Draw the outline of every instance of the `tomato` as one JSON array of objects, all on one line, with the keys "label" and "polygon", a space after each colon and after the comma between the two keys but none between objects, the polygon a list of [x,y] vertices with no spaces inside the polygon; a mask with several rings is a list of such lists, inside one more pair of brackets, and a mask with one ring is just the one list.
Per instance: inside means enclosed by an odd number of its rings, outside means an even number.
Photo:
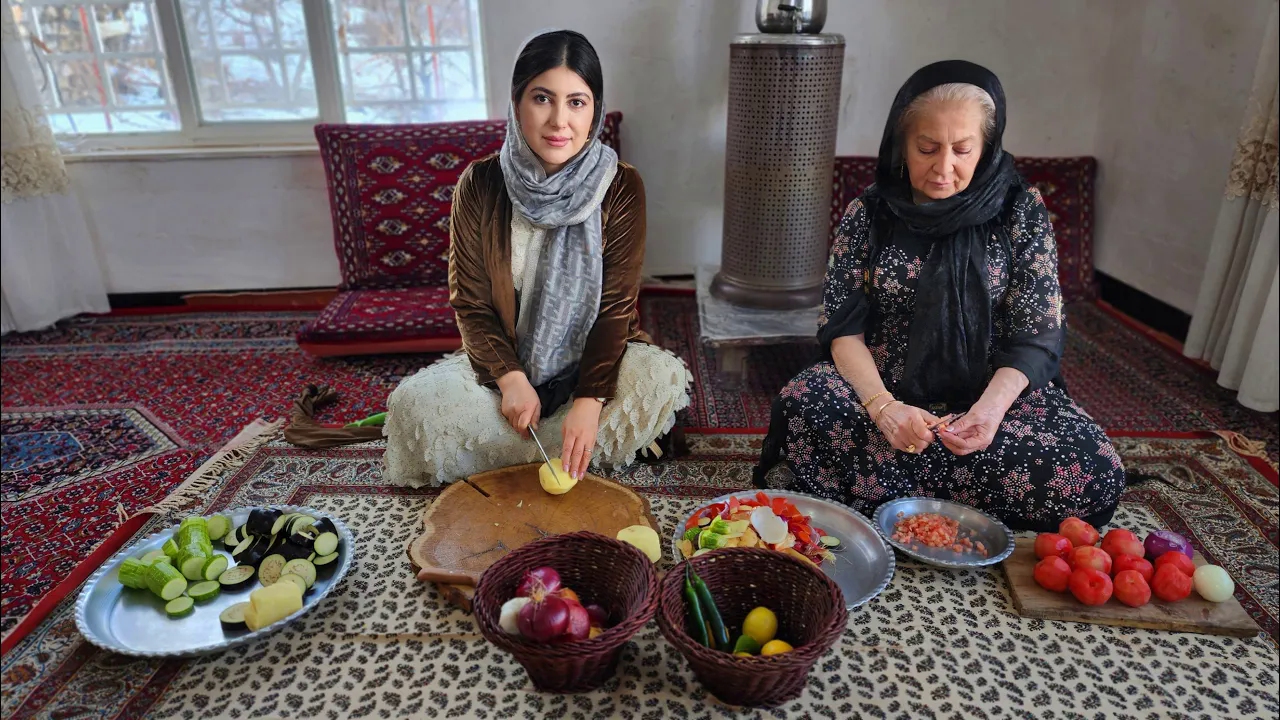
[{"label": "tomato", "polygon": [[1069,579],[1069,587],[1073,595],[1083,604],[1093,606],[1105,604],[1113,592],[1113,584],[1111,578],[1101,571],[1092,568],[1078,567],[1072,573]]},{"label": "tomato", "polygon": [[1038,559],[1054,556],[1066,559],[1072,551],[1073,546],[1071,541],[1064,536],[1056,533],[1039,533],[1035,540],[1035,554]]},{"label": "tomato", "polygon": [[1145,548],[1141,540],[1131,531],[1120,528],[1116,528],[1109,531],[1103,539],[1100,547],[1114,559],[1121,555],[1132,555],[1140,558],[1145,556]]},{"label": "tomato", "polygon": [[1113,563],[1113,576],[1127,570],[1132,570],[1138,572],[1143,578],[1149,584],[1154,574],[1154,569],[1151,563],[1144,558],[1136,557],[1125,553],[1114,558]]},{"label": "tomato", "polygon": [[730,515],[731,516],[736,513],[740,506],[740,500],[735,496],[730,498],[728,510]]},{"label": "tomato", "polygon": [[771,502],[769,497],[765,493],[761,492],[757,492],[755,497],[758,502],[762,506],[771,506]]},{"label": "tomato", "polygon": [[1055,555],[1043,559],[1036,564],[1033,573],[1034,580],[1042,587],[1053,592],[1062,592],[1066,591],[1072,571],[1064,559]]},{"label": "tomato", "polygon": [[1073,569],[1086,568],[1092,568],[1109,575],[1112,568],[1112,560],[1110,556],[1099,548],[1094,546],[1082,546],[1073,548],[1067,559],[1068,563]]},{"label": "tomato", "polygon": [[1069,539],[1075,547],[1095,545],[1099,539],[1099,534],[1093,526],[1079,518],[1069,517],[1061,522],[1059,528],[1059,534],[1063,535]]},{"label": "tomato", "polygon": [[1157,557],[1154,563],[1154,568],[1158,572],[1161,567],[1168,565],[1173,567],[1190,577],[1194,576],[1196,567],[1193,560],[1181,552],[1172,551],[1164,553]]},{"label": "tomato", "polygon": [[[1175,565],[1167,563],[1157,567],[1151,584],[1152,589],[1157,598],[1169,602],[1174,602],[1184,599],[1190,594],[1193,584],[1192,577],[1184,573]],[[1170,554],[1175,554],[1186,557],[1180,553],[1167,553],[1163,556]]]},{"label": "tomato", "polygon": [[1148,603],[1151,597],[1151,590],[1147,582],[1137,570],[1123,570],[1115,575],[1113,582],[1114,586],[1114,594],[1118,601],[1131,607],[1139,607]]}]

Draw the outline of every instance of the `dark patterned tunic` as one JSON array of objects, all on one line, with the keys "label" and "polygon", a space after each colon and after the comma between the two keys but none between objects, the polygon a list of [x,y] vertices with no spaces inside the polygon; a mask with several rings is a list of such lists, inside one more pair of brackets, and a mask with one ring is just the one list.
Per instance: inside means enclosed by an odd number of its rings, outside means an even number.
[{"label": "dark patterned tunic", "polygon": [[[895,451],[861,405],[852,388],[828,360],[801,372],[782,391],[779,401],[786,424],[785,454],[799,490],[830,497],[868,512],[891,498],[919,495],[952,499],[984,510],[1019,528],[1054,528],[1063,517],[1110,515],[1126,483],[1120,459],[1102,429],[1055,384],[1026,392],[1012,404],[987,450],[957,457],[938,441],[916,456]],[[867,284],[869,220],[860,199],[848,207],[832,251],[827,273],[822,324],[853,295],[852,288],[864,287],[870,312],[864,338],[886,387],[891,391],[901,383],[919,276],[930,248],[929,241],[897,235],[880,252]],[[1013,335],[1054,330],[1063,322],[1055,243],[1048,214],[1039,192],[1031,188],[1014,201],[1006,219],[1014,261],[994,233],[987,242],[989,288],[993,310],[992,357]]]}]

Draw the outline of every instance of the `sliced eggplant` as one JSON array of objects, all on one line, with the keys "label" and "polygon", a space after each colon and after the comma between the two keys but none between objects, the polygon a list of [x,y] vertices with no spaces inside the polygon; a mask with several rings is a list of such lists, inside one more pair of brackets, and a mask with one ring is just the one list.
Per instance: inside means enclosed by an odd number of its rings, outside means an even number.
[{"label": "sliced eggplant", "polygon": [[330,554],[315,557],[312,561],[313,565],[320,567],[326,566],[338,559],[339,553],[335,552]]},{"label": "sliced eggplant", "polygon": [[339,543],[339,537],[334,533],[330,532],[326,532],[319,535],[315,540],[312,547],[317,554],[322,555],[332,554],[337,550]]},{"label": "sliced eggplant", "polygon": [[238,565],[224,571],[218,578],[218,582],[224,587],[230,590],[244,588],[255,577],[256,571],[252,565]]},{"label": "sliced eggplant", "polygon": [[273,554],[264,558],[260,564],[258,570],[258,575],[260,580],[264,586],[273,584],[278,581],[284,567],[288,561],[284,556],[277,554]]},{"label": "sliced eggplant", "polygon": [[315,538],[303,532],[294,532],[289,538],[289,542],[312,551]]},{"label": "sliced eggplant", "polygon": [[239,544],[240,541],[244,539],[243,535],[245,531],[244,525],[233,527],[223,539],[223,544],[227,547],[234,547]]},{"label": "sliced eggplant", "polygon": [[327,532],[337,533],[336,525],[328,518],[319,518],[312,527],[317,531],[317,534]]},{"label": "sliced eggplant", "polygon": [[278,583],[291,582],[297,586],[300,592],[304,594],[307,592],[308,588],[305,578],[295,573],[285,573],[280,576]]},{"label": "sliced eggplant", "polygon": [[295,559],[287,562],[280,573],[283,575],[293,574],[303,578],[306,582],[307,589],[315,584],[317,573],[315,566],[310,562],[304,559]]},{"label": "sliced eggplant", "polygon": [[226,608],[220,613],[219,618],[222,626],[224,630],[241,630],[246,628],[245,617],[245,612],[250,606],[250,602],[240,602],[232,605]]},{"label": "sliced eggplant", "polygon": [[274,548],[274,552],[278,553],[283,556],[286,560],[301,559],[307,558],[312,552],[311,547],[303,547],[295,544],[291,541],[285,541]]},{"label": "sliced eggplant", "polygon": [[270,535],[274,526],[277,521],[283,514],[280,510],[260,508],[256,508],[250,512],[246,525],[249,531],[255,535]]},{"label": "sliced eggplant", "polygon": [[255,545],[256,539],[254,536],[250,535],[242,539],[231,551],[232,557],[238,560]]},{"label": "sliced eggplant", "polygon": [[266,557],[266,553],[253,547],[239,558],[239,563],[243,565],[248,565],[256,568],[262,561]]}]

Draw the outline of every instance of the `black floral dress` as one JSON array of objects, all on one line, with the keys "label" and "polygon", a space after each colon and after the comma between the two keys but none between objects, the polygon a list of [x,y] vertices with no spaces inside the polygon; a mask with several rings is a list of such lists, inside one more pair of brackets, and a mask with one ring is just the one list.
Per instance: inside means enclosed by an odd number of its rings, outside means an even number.
[{"label": "black floral dress", "polygon": [[[1053,529],[1061,519],[1073,515],[1106,522],[1126,484],[1121,461],[1104,431],[1055,384],[1026,392],[1012,404],[986,451],[958,457],[937,441],[917,455],[894,451],[833,363],[825,360],[798,374],[781,392],[774,415],[786,424],[783,452],[795,476],[795,489],[836,499],[868,513],[886,500],[906,496],[946,497],[984,510],[1019,528]],[[869,221],[861,199],[853,201],[846,212],[833,247],[826,279],[823,319],[850,300],[851,288],[862,286],[871,305],[864,338],[886,387],[891,391],[902,381],[918,280],[931,246],[924,240],[897,237],[878,252],[874,269],[867,268]],[[993,311],[992,355],[1011,334],[1058,328],[1063,320],[1055,243],[1049,217],[1040,194],[1033,188],[1018,194],[1005,218],[1013,259],[994,233],[987,242],[988,279]]]}]

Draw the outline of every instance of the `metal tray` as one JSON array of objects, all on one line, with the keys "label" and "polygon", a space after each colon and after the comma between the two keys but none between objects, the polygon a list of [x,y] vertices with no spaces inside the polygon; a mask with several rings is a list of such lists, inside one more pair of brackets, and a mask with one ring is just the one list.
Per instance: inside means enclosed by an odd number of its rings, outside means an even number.
[{"label": "metal tray", "polygon": [[[88,642],[108,651],[136,657],[168,657],[196,655],[218,651],[257,640],[279,630],[316,606],[338,585],[350,568],[355,551],[353,538],[348,528],[337,518],[307,507],[287,505],[257,506],[330,518],[339,534],[341,554],[332,573],[322,568],[314,586],[305,594],[303,608],[292,615],[257,631],[223,631],[218,616],[221,611],[232,604],[247,601],[251,591],[262,586],[256,579],[242,589],[224,590],[213,601],[196,604],[194,613],[184,618],[170,619],[165,613],[161,599],[146,590],[125,588],[118,581],[118,568],[124,560],[160,548],[179,527],[175,524],[119,551],[91,576],[80,593],[76,606],[76,626]],[[247,507],[222,512],[238,526],[245,522],[251,509]],[[214,551],[230,557],[229,552],[218,547]]]},{"label": "metal tray", "polygon": [[[834,553],[836,562],[824,562],[819,566],[841,589],[846,601],[846,607],[851,610],[871,600],[885,589],[894,575],[896,564],[894,554],[886,541],[867,518],[851,508],[833,501],[805,494],[787,491],[767,490],[766,495],[788,499],[803,513],[811,518],[813,525],[841,541],[840,550]],[[671,540],[672,556],[678,560],[683,558],[678,545],[686,523],[693,514],[711,504],[726,501],[731,497],[752,498],[755,492],[746,490],[720,496],[700,504],[699,508],[685,516],[678,525]]]},{"label": "metal tray", "polygon": [[[886,502],[878,508],[874,516],[875,523],[880,532],[894,548],[906,555],[927,564],[948,568],[972,568],[997,564],[1009,556],[1014,550],[1014,537],[1011,530],[999,520],[973,507],[947,500],[919,497],[907,497]],[[906,516],[922,513],[935,513],[956,520],[962,529],[968,531],[971,538],[983,542],[989,553],[988,557],[983,558],[975,554],[958,553],[948,549],[923,546],[918,550],[914,550],[892,539],[899,511]]]}]

